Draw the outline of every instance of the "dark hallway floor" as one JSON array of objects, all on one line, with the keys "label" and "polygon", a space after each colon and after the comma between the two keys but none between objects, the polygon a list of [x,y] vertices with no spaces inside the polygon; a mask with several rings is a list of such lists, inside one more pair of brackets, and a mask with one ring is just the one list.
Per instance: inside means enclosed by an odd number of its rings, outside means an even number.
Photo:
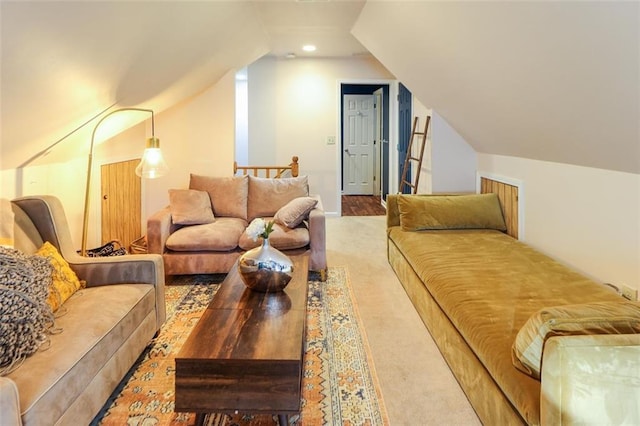
[{"label": "dark hallway floor", "polygon": [[371,216],[386,215],[386,209],[381,204],[380,197],[371,195],[342,195],[342,216]]}]

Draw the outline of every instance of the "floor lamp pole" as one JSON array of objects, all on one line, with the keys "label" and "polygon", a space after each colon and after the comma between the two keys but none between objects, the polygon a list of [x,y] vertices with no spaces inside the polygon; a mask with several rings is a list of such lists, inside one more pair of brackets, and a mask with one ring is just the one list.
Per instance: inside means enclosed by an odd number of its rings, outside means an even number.
[{"label": "floor lamp pole", "polygon": [[[101,123],[110,116],[116,113],[124,111],[139,111],[151,113],[152,125],[152,138],[157,146],[157,140],[154,134],[154,114],[153,110],[140,108],[128,107],[126,108],[121,108],[110,112],[100,119],[94,128],[92,133],[88,159],[87,174],[84,205],[83,223],[81,249],[81,255],[86,257],[86,249],[88,230],[90,199],[90,189],[92,170],[93,156],[95,137],[96,132]],[[162,161],[164,169],[162,170],[166,171],[166,166],[163,159]],[[158,173],[158,177],[164,173]]]}]

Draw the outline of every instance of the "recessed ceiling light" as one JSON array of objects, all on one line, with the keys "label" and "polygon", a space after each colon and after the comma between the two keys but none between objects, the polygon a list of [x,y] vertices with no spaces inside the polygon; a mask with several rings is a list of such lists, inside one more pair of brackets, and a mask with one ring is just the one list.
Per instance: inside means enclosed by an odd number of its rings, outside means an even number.
[{"label": "recessed ceiling light", "polygon": [[316,50],[316,46],[314,45],[304,45],[303,48],[304,51],[308,52],[312,52]]},{"label": "recessed ceiling light", "polygon": [[291,52],[290,52],[285,55],[285,57],[288,59],[295,59],[296,57],[295,53]]}]

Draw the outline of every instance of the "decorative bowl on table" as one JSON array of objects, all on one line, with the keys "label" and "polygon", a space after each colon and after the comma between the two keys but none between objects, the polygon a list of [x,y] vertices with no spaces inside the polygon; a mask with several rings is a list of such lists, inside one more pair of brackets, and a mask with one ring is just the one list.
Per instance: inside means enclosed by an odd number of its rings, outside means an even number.
[{"label": "decorative bowl on table", "polygon": [[252,290],[260,292],[275,292],[282,291],[288,285],[292,278],[293,268],[293,263],[286,255],[271,246],[268,238],[263,238],[262,245],[248,251],[241,255],[238,261],[238,271],[242,280],[246,286]]}]

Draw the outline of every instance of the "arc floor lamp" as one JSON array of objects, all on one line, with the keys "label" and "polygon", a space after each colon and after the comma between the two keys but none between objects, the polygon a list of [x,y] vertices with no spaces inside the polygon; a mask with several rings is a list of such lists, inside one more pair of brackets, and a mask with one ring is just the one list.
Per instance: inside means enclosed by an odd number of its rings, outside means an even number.
[{"label": "arc floor lamp", "polygon": [[135,170],[136,175],[142,178],[147,178],[151,179],[163,176],[168,172],[168,167],[162,156],[159,146],[159,139],[155,137],[154,120],[154,112],[150,109],[128,107],[118,109],[110,112],[99,120],[93,130],[89,152],[87,177],[85,195],[82,236],[81,255],[85,257],[88,229],[90,197],[90,189],[92,170],[93,154],[96,131],[100,125],[105,119],[114,114],[125,111],[134,111],[147,112],[151,114],[151,121],[152,137],[147,139],[146,146],[141,160]]}]

